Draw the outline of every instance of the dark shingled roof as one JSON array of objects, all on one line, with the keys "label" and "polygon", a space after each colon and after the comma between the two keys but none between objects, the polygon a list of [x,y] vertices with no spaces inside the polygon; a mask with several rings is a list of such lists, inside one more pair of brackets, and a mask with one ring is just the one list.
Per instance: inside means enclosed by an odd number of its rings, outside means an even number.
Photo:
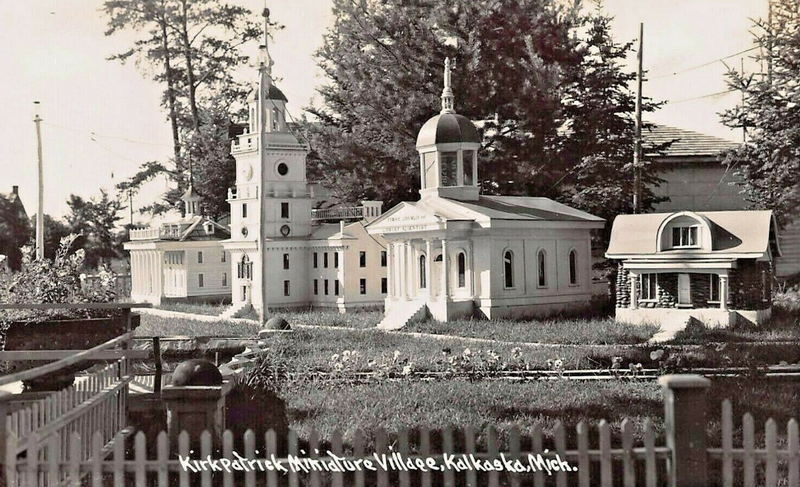
[{"label": "dark shingled roof", "polygon": [[463,142],[474,143],[481,143],[481,138],[473,122],[466,117],[455,113],[443,113],[433,117],[426,122],[420,130],[418,136],[416,146],[421,147],[437,144],[446,143],[459,143]]},{"label": "dark shingled roof", "polygon": [[[644,149],[647,154],[652,157],[714,157],[727,150],[735,148],[742,144],[717,137],[663,125],[656,125],[649,129],[644,129],[642,133]],[[673,142],[662,154],[652,152],[652,148],[668,142]]]}]

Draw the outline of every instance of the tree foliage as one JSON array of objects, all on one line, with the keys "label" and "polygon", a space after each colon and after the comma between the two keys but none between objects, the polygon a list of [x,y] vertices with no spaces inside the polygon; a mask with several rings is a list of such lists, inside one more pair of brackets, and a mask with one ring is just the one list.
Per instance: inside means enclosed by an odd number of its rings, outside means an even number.
[{"label": "tree foliage", "polygon": [[68,200],[69,213],[65,216],[69,232],[80,236],[76,244],[85,251],[85,263],[90,268],[94,268],[103,263],[107,263],[112,259],[120,255],[121,247],[115,228],[117,223],[122,218],[118,215],[122,204],[117,200],[110,198],[106,191],[102,190],[100,196],[87,200],[75,195],[71,195]]},{"label": "tree foliage", "polygon": [[[323,104],[308,110],[319,122],[305,124],[314,148],[316,176],[329,184],[339,200],[381,199],[390,204],[415,198],[419,177],[418,156],[414,148],[416,134],[425,121],[438,112],[444,57],[456,59],[453,81],[456,111],[479,123],[483,138],[479,170],[484,193],[548,196],[609,217],[631,208],[634,98],[627,85],[635,76],[623,69],[623,61],[631,51],[631,44],[615,44],[609,33],[609,19],[598,10],[587,14],[578,2],[572,4],[551,0],[522,0],[514,2],[459,0],[390,0],[355,2],[348,0],[334,0],[334,23],[316,56],[330,83],[319,89]],[[644,168],[646,182],[657,183],[648,166]],[[647,100],[642,109],[650,112],[658,106]]]},{"label": "tree foliage", "polygon": [[[179,197],[188,185],[187,171],[197,174],[220,174],[233,169],[211,167],[231,160],[220,156],[218,145],[228,150],[229,141],[218,136],[227,132],[230,119],[241,113],[247,87],[234,76],[238,68],[249,60],[240,50],[241,46],[258,38],[263,32],[248,9],[219,0],[107,0],[103,6],[108,19],[107,36],[124,31],[134,31],[139,35],[130,48],[109,58],[123,62],[133,60],[158,83],[164,86],[163,103],[170,119],[173,141],[173,157],[171,161],[147,161],[135,175],[117,186],[120,191],[136,191],[143,184],[162,174],[174,183],[174,187],[163,195],[161,200],[139,210],[157,214],[180,205]],[[226,198],[216,186],[214,191],[200,192],[205,198],[204,206],[218,214]],[[213,129],[208,123],[220,123]]]},{"label": "tree foliage", "polygon": [[725,164],[743,180],[744,195],[753,208],[774,210],[780,223],[788,223],[800,203],[800,83],[800,0],[773,0],[772,5],[772,23],[756,21],[755,41],[765,48],[758,58],[769,66],[767,74],[744,74],[731,70],[728,74],[728,84],[731,89],[742,90],[745,103],[722,113],[722,120],[729,128],[746,128],[747,142],[726,155]]}]

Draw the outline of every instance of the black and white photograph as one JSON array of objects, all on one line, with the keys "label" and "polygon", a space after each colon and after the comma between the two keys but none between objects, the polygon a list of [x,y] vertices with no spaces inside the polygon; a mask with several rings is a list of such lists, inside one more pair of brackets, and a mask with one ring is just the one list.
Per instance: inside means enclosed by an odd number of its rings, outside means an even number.
[{"label": "black and white photograph", "polygon": [[800,0],[0,0],[0,487],[800,487]]}]

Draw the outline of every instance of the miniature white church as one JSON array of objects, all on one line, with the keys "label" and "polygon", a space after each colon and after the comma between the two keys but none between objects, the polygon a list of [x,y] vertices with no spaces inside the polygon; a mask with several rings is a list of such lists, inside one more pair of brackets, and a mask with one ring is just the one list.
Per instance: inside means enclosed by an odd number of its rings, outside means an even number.
[{"label": "miniature white church", "polygon": [[[249,121],[246,132],[233,141],[232,152],[236,162],[236,186],[229,191],[231,214],[231,238],[221,244],[230,255],[232,280],[232,308],[225,314],[235,316],[252,307],[263,317],[272,309],[314,307],[333,307],[343,311],[347,309],[380,306],[387,292],[385,242],[366,233],[365,224],[381,214],[381,202],[366,201],[356,208],[313,209],[324,197],[315,191],[316,186],[308,182],[306,172],[307,145],[296,138],[286,120],[286,97],[273,83],[271,75],[272,64],[265,35],[261,51],[258,85],[249,100]],[[362,220],[352,223],[321,223],[325,218],[355,216]],[[269,13],[265,8],[265,25]]]},{"label": "miniature white church", "polygon": [[588,303],[591,298],[591,230],[604,227],[603,219],[546,198],[480,195],[477,160],[482,138],[469,118],[455,113],[449,60],[445,61],[441,113],[428,120],[419,131],[416,146],[420,156],[421,199],[416,202],[403,202],[370,223],[366,231],[388,240],[388,294],[385,301],[385,315],[379,328],[397,329],[428,314],[439,322],[478,314],[488,318],[543,315]]}]

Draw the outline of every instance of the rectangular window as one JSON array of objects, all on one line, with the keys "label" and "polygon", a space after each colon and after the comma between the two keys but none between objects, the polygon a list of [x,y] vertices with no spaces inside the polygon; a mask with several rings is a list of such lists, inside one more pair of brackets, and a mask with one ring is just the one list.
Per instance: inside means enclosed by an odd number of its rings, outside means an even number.
[{"label": "rectangular window", "polygon": [[323,266],[324,268],[328,268],[329,263],[328,256],[328,252],[324,252],[323,255]]},{"label": "rectangular window", "polygon": [[462,154],[462,163],[463,185],[470,186],[474,184],[473,177],[473,163],[475,151],[471,150],[464,150]]},{"label": "rectangular window", "polygon": [[697,234],[698,230],[698,226],[684,226],[680,227],[672,227],[672,241],[673,247],[690,247],[698,245],[698,238]]},{"label": "rectangular window", "polygon": [[288,219],[289,217],[289,203],[287,202],[281,202],[281,218]]},{"label": "rectangular window", "polygon": [[314,295],[318,295],[319,290],[318,281],[319,280],[315,279],[313,281],[313,289]]},{"label": "rectangular window", "polygon": [[313,267],[316,268],[318,267],[318,254],[319,253],[315,252],[313,254]]},{"label": "rectangular window", "polygon": [[283,254],[283,268],[284,270],[288,270],[289,268],[289,254]]},{"label": "rectangular window", "polygon": [[382,277],[384,278],[381,278],[381,293],[383,294],[387,294],[388,290],[388,281],[386,277]]},{"label": "rectangular window", "polygon": [[223,273],[222,276],[222,285],[223,287],[227,287],[228,283],[227,282],[227,273]]},{"label": "rectangular window", "polygon": [[329,295],[329,281],[330,280],[326,279],[324,281],[324,293],[326,296]]},{"label": "rectangular window", "polygon": [[339,266],[339,252],[337,251],[338,252],[334,252],[334,268],[338,268]]},{"label": "rectangular window", "polygon": [[284,296],[290,296],[290,281],[288,280],[284,280],[283,283],[284,292]]},{"label": "rectangular window", "polygon": [[365,295],[366,293],[366,279],[362,278],[361,278],[359,282],[360,286],[360,294]]},{"label": "rectangular window", "polygon": [[366,267],[366,252],[364,251],[360,251],[359,254],[359,267]]},{"label": "rectangular window", "polygon": [[224,250],[221,254],[221,262],[225,263],[227,260],[226,253]]},{"label": "rectangular window", "polygon": [[380,257],[381,259],[381,267],[387,267],[387,252],[385,251],[381,251]]},{"label": "rectangular window", "polygon": [[428,152],[423,154],[422,159],[422,163],[424,167],[424,181],[423,188],[429,188],[436,187],[438,184],[438,176],[436,170],[437,167],[436,162],[436,152]]},{"label": "rectangular window", "polygon": [[335,280],[334,281],[334,295],[339,296],[340,294],[340,283],[338,279],[337,279]]},{"label": "rectangular window", "polygon": [[247,218],[248,215],[247,210],[247,203],[243,203],[242,206],[242,219]]},{"label": "rectangular window", "polygon": [[639,295],[641,300],[657,300],[657,274],[651,273],[653,274],[642,274],[640,277],[640,290]]},{"label": "rectangular window", "polygon": [[198,251],[197,256],[197,263],[203,263],[203,255],[202,251]]},{"label": "rectangular window", "polygon": [[441,182],[440,187],[457,186],[457,152],[453,151],[454,152],[440,152]]},{"label": "rectangular window", "polygon": [[709,294],[709,302],[720,302],[720,277],[716,274],[709,274],[709,281],[710,285]]},{"label": "rectangular window", "polygon": [[201,274],[198,274],[198,287],[202,288],[203,286],[204,288],[204,276],[201,272]]}]

